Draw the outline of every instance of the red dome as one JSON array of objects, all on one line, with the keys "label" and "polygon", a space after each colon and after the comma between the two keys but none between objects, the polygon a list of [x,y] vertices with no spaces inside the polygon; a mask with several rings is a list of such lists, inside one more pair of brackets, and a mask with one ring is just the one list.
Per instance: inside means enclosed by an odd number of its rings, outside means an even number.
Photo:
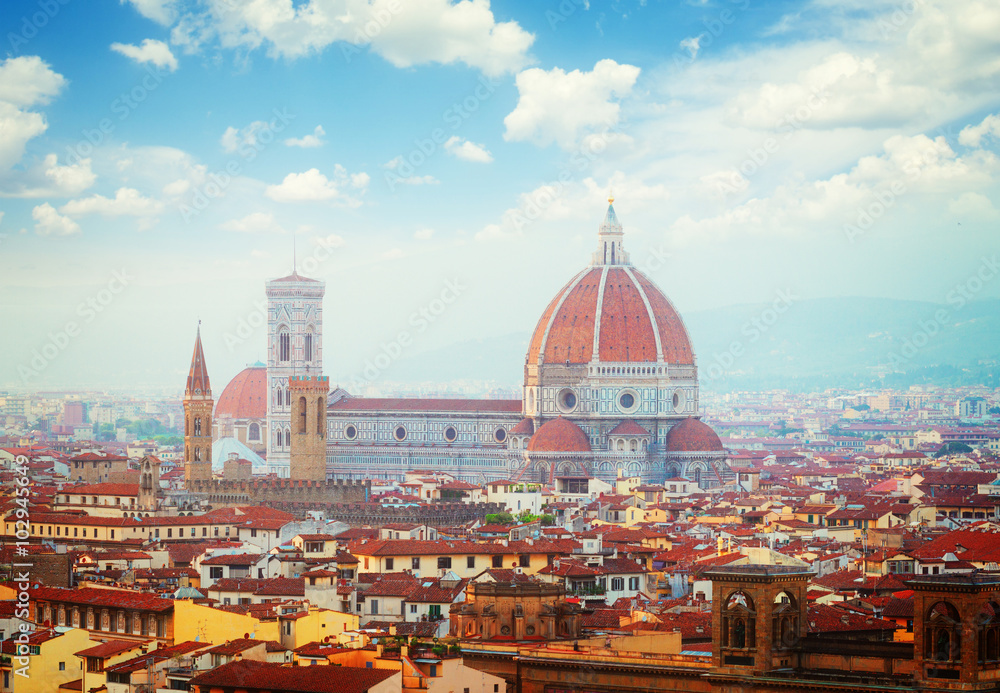
[{"label": "red dome", "polygon": [[724,450],[720,438],[710,426],[694,418],[686,418],[674,426],[667,435],[666,452],[716,452]]},{"label": "red dome", "polygon": [[545,422],[530,439],[527,446],[527,450],[533,452],[579,452],[588,453],[592,451],[587,434],[577,425],[562,417]]},{"label": "red dome", "polygon": [[215,418],[248,419],[266,419],[267,401],[267,373],[265,365],[257,363],[250,366],[236,375],[226,387],[217,401],[215,409]]},{"label": "red dome", "polygon": [[632,266],[593,266],[575,277],[553,299],[538,322],[530,342],[527,358],[528,363],[558,363],[585,364],[595,360],[607,362],[665,362],[678,365],[694,365],[693,353],[686,330],[679,316],[665,295],[644,275]]}]

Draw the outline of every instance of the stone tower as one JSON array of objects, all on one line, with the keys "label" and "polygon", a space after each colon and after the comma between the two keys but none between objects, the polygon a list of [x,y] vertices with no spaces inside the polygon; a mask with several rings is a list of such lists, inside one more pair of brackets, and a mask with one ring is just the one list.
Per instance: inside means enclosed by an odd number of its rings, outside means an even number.
[{"label": "stone tower", "polygon": [[327,376],[317,375],[313,376],[291,376],[288,381],[291,404],[290,429],[290,475],[293,480],[326,481],[326,449],[327,395],[329,391],[329,380]]},{"label": "stone tower", "polygon": [[139,471],[140,477],[138,499],[139,510],[147,512],[153,512],[157,511],[160,492],[159,482],[160,474],[160,460],[154,456],[144,456],[139,462]]},{"label": "stone tower", "polygon": [[323,372],[322,349],[322,305],[325,289],[325,283],[293,273],[288,276],[267,282],[266,287],[268,318],[268,331],[267,382],[268,388],[266,457],[269,472],[281,477],[288,477],[291,442],[291,397],[289,379],[296,375],[318,375]]},{"label": "stone tower", "polygon": [[185,439],[184,454],[186,482],[201,480],[206,481],[212,479],[212,431],[213,399],[201,339],[199,326],[183,402],[185,425]]},{"label": "stone tower", "polygon": [[712,616],[713,638],[712,665],[715,670],[740,675],[760,676],[772,670],[798,666],[798,649],[807,634],[806,611],[806,591],[809,580],[815,575],[810,570],[791,566],[759,565],[745,565],[717,568],[704,574],[712,583]]}]

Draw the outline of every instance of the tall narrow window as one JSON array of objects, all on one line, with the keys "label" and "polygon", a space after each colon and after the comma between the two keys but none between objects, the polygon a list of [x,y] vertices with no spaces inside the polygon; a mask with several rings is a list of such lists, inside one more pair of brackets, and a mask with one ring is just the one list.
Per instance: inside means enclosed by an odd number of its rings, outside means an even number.
[{"label": "tall narrow window", "polygon": [[283,391],[280,387],[276,393],[276,403],[277,407],[283,407]]},{"label": "tall narrow window", "polygon": [[202,436],[202,421],[200,417],[196,417],[194,420],[194,436]]},{"label": "tall narrow window", "polygon": [[317,400],[316,429],[316,433],[322,438],[324,435],[324,424],[323,420],[324,402],[322,397]]},{"label": "tall narrow window", "polygon": [[306,333],[304,340],[304,357],[305,361],[310,362],[313,360],[313,335],[310,333]]},{"label": "tall narrow window", "polygon": [[279,361],[286,362],[290,360],[290,335],[286,332],[281,332],[279,335]]},{"label": "tall narrow window", "polygon": [[199,447],[195,447],[194,450],[194,461],[199,462],[201,461],[201,448]]},{"label": "tall narrow window", "polygon": [[305,397],[300,397],[299,402],[299,434],[306,434],[306,420],[307,410]]}]

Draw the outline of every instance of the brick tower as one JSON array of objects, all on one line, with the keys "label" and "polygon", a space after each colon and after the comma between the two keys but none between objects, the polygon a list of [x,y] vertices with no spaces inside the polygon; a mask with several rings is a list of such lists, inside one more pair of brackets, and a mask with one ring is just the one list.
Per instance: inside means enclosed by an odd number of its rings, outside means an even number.
[{"label": "brick tower", "polygon": [[329,389],[329,378],[325,376],[291,376],[288,380],[291,404],[290,453],[290,477],[296,480],[319,481],[326,481],[326,431],[327,413],[326,406]]},{"label": "brick tower", "polygon": [[194,350],[183,401],[185,424],[185,446],[184,450],[185,472],[185,481],[190,491],[192,481],[209,481],[212,477],[212,429],[213,399],[202,346],[199,323]]},{"label": "brick tower", "polygon": [[789,566],[760,565],[743,565],[717,568],[706,572],[704,576],[712,581],[713,667],[715,671],[741,675],[759,676],[775,669],[797,666],[797,650],[807,631],[806,616],[806,587],[814,574],[811,570]]}]

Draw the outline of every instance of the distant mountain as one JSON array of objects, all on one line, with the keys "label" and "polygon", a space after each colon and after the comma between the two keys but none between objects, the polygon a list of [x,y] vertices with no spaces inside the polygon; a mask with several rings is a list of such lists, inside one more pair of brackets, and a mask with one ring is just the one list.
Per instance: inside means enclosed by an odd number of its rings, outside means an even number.
[{"label": "distant mountain", "polygon": [[[781,388],[801,390],[835,387],[983,384],[1000,387],[1000,300],[993,299],[949,304],[869,298],[830,298],[783,302],[776,305],[740,305],[688,313],[683,316],[697,355],[702,387],[714,391]],[[394,369],[394,380],[431,381],[490,380],[503,387],[520,385],[529,332],[462,342],[400,360]]]}]

